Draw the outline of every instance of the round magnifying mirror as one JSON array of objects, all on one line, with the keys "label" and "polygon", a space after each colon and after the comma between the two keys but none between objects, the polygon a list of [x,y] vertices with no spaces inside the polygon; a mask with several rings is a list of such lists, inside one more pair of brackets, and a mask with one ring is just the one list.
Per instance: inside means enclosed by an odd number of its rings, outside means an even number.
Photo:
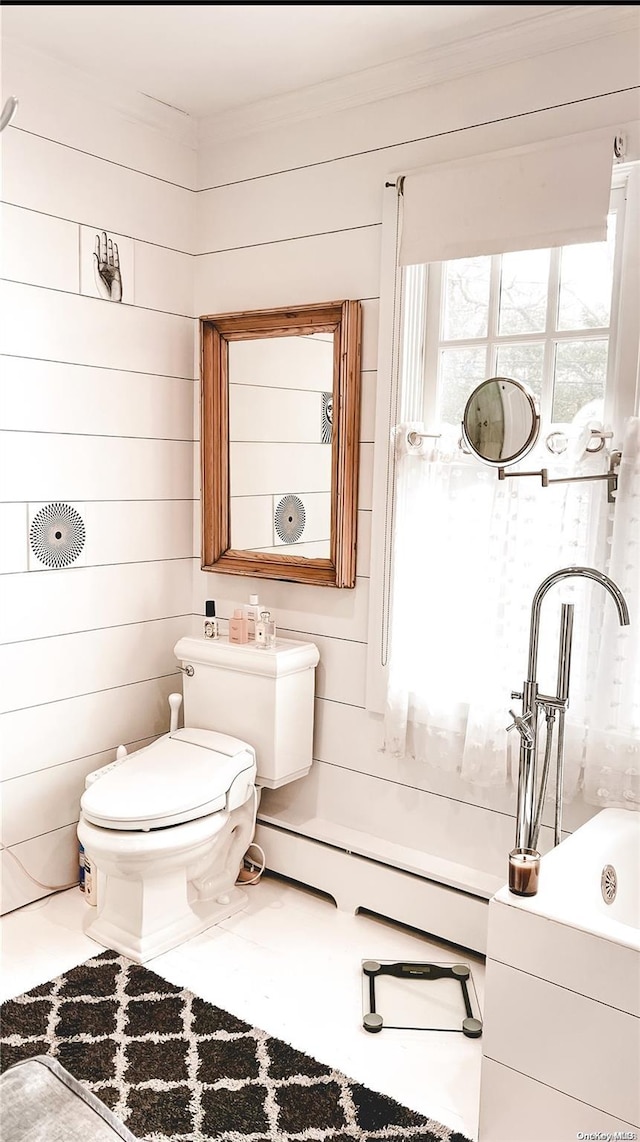
[{"label": "round magnifying mirror", "polygon": [[483,462],[500,466],[505,466],[516,462],[529,453],[534,446],[539,435],[540,423],[538,403],[533,393],[524,383],[505,377],[493,377],[482,382],[470,396],[465,407],[462,425],[462,433],[465,444]]}]

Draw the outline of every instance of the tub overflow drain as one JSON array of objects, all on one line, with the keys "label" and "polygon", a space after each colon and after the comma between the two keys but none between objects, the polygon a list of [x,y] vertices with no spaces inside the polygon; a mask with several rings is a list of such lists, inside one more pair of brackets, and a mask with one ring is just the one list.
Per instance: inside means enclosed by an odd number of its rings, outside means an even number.
[{"label": "tub overflow drain", "polygon": [[601,888],[602,896],[606,904],[612,904],[615,899],[617,891],[617,876],[615,868],[612,865],[608,864],[603,867],[601,878]]}]

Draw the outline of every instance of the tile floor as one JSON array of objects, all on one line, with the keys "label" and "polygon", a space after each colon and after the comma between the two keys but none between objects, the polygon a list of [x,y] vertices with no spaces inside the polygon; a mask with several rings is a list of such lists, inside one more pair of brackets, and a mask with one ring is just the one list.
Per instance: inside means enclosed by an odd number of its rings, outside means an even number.
[{"label": "tile floor", "polygon": [[[383,1029],[378,1035],[365,1032],[362,1026],[362,959],[468,962],[481,1008],[483,1003],[484,961],[379,918],[341,913],[329,899],[275,876],[265,875],[259,884],[249,887],[246,910],[147,964],[156,973],[276,1036],[363,1083],[475,1140],[477,1129],[482,1039],[469,1039],[459,1033]],[[26,906],[2,918],[2,1000],[15,996],[89,958],[100,947],[82,933],[89,907],[79,890],[73,889]]]}]

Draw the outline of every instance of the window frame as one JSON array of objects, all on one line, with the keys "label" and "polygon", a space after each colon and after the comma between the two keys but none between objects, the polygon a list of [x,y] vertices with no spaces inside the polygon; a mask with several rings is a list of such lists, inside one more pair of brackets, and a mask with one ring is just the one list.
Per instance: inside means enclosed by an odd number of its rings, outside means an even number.
[{"label": "window frame", "polygon": [[485,349],[485,378],[500,373],[497,362],[500,346],[543,344],[542,389],[539,401],[541,422],[550,428],[558,423],[552,416],[554,396],[555,356],[557,344],[580,341],[608,339],[607,374],[605,380],[603,420],[612,425],[615,415],[614,400],[619,299],[623,257],[626,196],[622,179],[612,186],[609,214],[616,214],[615,256],[609,325],[597,327],[561,329],[557,321],[557,306],[560,296],[561,260],[563,247],[550,248],[545,325],[543,329],[529,333],[499,334],[501,254],[486,255],[490,260],[490,285],[486,335],[469,338],[444,338],[442,327],[444,313],[443,296],[446,262],[428,265],[424,301],[426,309],[425,346],[423,361],[423,400],[421,417],[428,431],[439,432],[438,402],[441,389],[438,379],[440,353],[450,349]]},{"label": "window frame", "polygon": [[[373,490],[373,509],[365,708],[372,713],[384,714],[386,704],[393,563],[392,541],[394,512],[395,464],[392,431],[395,424],[408,420],[424,420],[424,387],[402,388],[398,347],[402,322],[403,293],[402,284],[403,267],[398,266],[402,184],[406,171],[390,174],[385,181],[382,224],[378,372]],[[612,173],[612,192],[623,189],[616,241],[623,242],[620,275],[612,296],[612,315],[616,314],[610,345],[604,418],[614,431],[610,447],[620,447],[625,423],[629,416],[640,416],[640,344],[638,336],[638,315],[640,311],[640,267],[634,252],[640,248],[640,160],[614,166]],[[417,320],[405,345],[405,356],[412,360],[422,352],[422,341],[431,331],[424,327],[434,316],[427,317],[425,305],[423,325]]]}]

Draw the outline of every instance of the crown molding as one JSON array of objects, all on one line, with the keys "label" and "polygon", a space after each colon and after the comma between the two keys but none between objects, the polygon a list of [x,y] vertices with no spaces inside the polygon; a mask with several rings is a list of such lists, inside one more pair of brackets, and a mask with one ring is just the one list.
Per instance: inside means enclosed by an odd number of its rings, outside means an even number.
[{"label": "crown molding", "polygon": [[435,85],[489,69],[623,32],[639,32],[640,7],[636,5],[561,5],[550,11],[526,18],[505,28],[478,34],[398,60],[279,96],[198,119],[198,141],[200,146],[361,106]]},{"label": "crown molding", "polygon": [[142,92],[124,89],[114,83],[106,84],[102,76],[97,76],[32,47],[12,37],[4,36],[4,51],[8,51],[23,66],[30,63],[42,81],[50,80],[55,91],[65,90],[75,99],[89,98],[139,125],[158,132],[164,136],[194,150],[197,145],[197,131],[196,120],[187,113]]}]

